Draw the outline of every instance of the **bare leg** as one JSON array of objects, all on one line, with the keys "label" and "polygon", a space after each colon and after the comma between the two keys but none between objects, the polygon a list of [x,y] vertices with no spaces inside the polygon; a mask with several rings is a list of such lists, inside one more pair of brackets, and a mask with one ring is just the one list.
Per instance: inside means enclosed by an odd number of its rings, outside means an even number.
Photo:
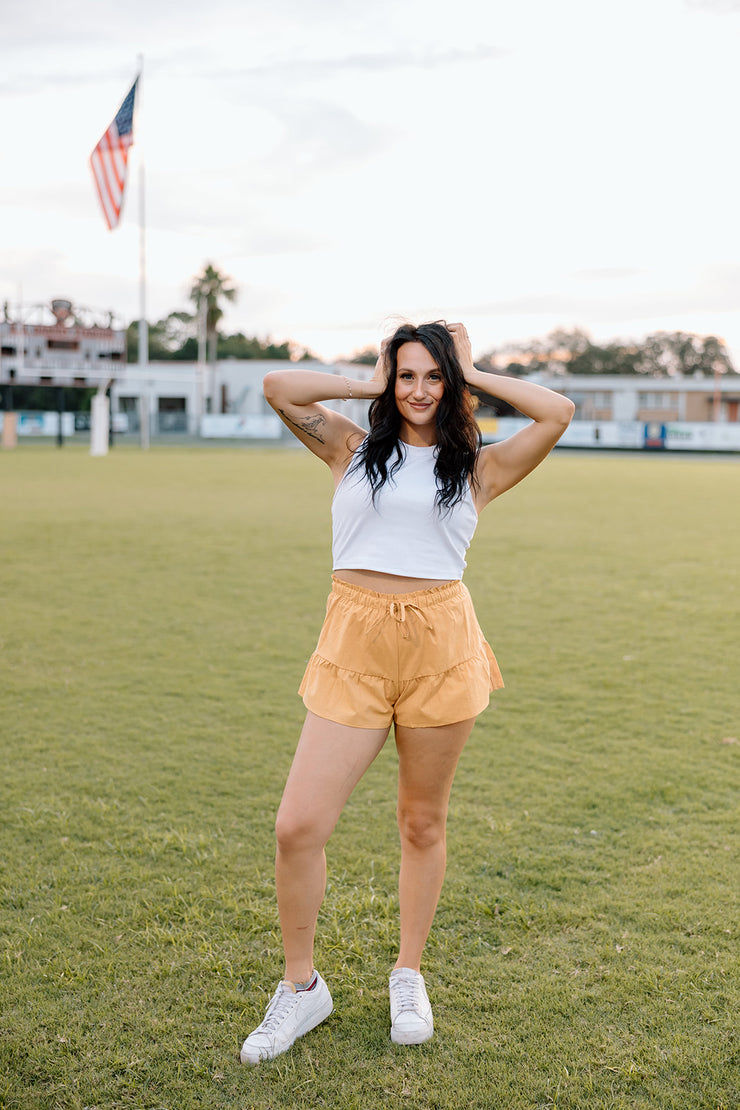
[{"label": "bare leg", "polygon": [[432,924],[444,878],[446,863],[446,820],[451,787],[459,758],[474,723],[474,718],[447,726],[416,729],[396,726],[396,738],[399,760],[398,818],[402,852],[399,885],[401,927],[399,956],[395,966],[419,971],[422,953]]},{"label": "bare leg", "polygon": [[276,888],[286,962],[285,978],[295,982],[305,981],[311,976],[313,968],[313,944],[318,913],[325,892],[326,874],[325,846],[348,798],[364,773],[383,748],[389,729],[359,729],[331,722],[308,712],[277,816]]}]

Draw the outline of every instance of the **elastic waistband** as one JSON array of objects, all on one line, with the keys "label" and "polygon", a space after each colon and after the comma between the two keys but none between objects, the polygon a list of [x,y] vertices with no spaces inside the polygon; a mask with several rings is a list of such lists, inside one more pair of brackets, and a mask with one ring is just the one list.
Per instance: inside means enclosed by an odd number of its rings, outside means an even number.
[{"label": "elastic waistband", "polygon": [[392,611],[396,608],[413,607],[417,609],[426,608],[462,596],[466,596],[468,592],[462,581],[458,580],[423,590],[400,593],[381,593],[337,578],[332,575],[332,594],[342,596],[370,609]]}]

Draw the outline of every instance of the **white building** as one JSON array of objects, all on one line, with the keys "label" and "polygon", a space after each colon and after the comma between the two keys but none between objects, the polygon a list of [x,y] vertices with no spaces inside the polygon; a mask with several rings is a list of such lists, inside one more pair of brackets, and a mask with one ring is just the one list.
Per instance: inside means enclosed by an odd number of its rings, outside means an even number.
[{"label": "white building", "polygon": [[[529,379],[568,396],[577,405],[574,419],[560,441],[562,447],[735,451],[740,450],[740,375],[654,378],[630,375],[602,376],[570,375],[540,373],[530,374]],[[527,424],[527,419],[515,417],[495,418],[486,414],[484,407],[478,420],[485,442],[503,440]]]},{"label": "white building", "polygon": [[737,424],[740,420],[740,375],[718,375],[713,378],[700,375],[688,377],[678,375],[664,378],[629,375],[600,376],[541,373],[531,374],[530,379],[568,396],[576,405],[575,420],[691,422],[713,422]]},{"label": "white building", "polygon": [[[194,363],[174,361],[152,362],[144,370],[135,364],[123,365],[111,388],[112,412],[126,414],[130,431],[139,432],[142,411],[149,412],[150,434],[158,435],[176,433],[221,438],[242,438],[277,439],[290,435],[264,398],[261,383],[268,372],[283,369],[304,369],[339,375],[372,376],[372,367],[352,365],[351,369],[341,364],[325,364],[317,361],[261,360],[220,360],[213,368]],[[341,405],[348,416],[364,426],[367,422],[367,402],[353,399],[346,403],[329,401],[329,405]]]}]

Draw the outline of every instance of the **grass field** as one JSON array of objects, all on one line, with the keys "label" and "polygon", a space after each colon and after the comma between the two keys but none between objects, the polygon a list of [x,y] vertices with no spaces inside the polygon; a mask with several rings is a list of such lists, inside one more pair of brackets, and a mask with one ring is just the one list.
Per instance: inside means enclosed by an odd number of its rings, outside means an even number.
[{"label": "grass field", "polygon": [[395,753],[391,742],[355,792],[329,848],[330,884],[320,923],[317,961],[335,996],[335,1015],[285,1056],[251,1070],[236,1062],[240,1042],[260,1018],[281,970],[281,955],[272,885],[273,817],[303,713],[295,691],[320,625],[329,578],[329,474],[304,451],[120,449],[94,460],[81,448],[25,446],[0,456],[0,722],[3,800],[0,815],[0,1105],[7,1110],[172,1110],[300,1107],[543,1110],[734,1110],[740,1102],[738,912],[738,857],[740,460],[558,455],[483,515],[465,576],[508,683],[478,723],[461,762],[450,813],[448,876],[424,968],[435,1012],[436,1038],[415,1050],[390,1045],[386,983],[396,944]]}]

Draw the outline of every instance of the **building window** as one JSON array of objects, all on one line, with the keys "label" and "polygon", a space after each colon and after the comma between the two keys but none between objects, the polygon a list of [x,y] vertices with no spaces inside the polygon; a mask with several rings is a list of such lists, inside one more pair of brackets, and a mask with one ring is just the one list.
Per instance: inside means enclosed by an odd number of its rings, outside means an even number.
[{"label": "building window", "polygon": [[678,393],[673,391],[652,391],[648,392],[639,392],[638,397],[638,403],[640,408],[657,410],[666,409],[674,409],[678,407],[679,399]]},{"label": "building window", "polygon": [[186,397],[160,397],[158,403],[158,429],[160,433],[177,432],[187,432],[187,424]]}]

